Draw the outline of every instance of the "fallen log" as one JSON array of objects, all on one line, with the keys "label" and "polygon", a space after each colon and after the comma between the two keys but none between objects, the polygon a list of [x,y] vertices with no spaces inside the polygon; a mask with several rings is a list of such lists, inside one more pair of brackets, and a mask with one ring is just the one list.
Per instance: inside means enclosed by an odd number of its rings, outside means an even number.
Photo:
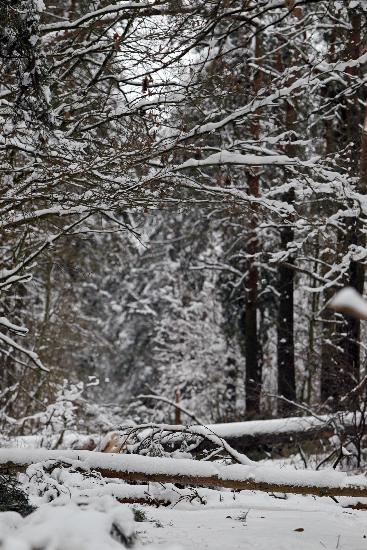
[{"label": "fallen log", "polygon": [[[332,415],[324,415],[317,417],[310,416],[273,419],[231,423],[213,424],[206,427],[222,438],[237,451],[242,453],[266,446],[273,447],[288,444],[294,444],[317,439],[328,439],[336,433],[354,434],[358,420],[353,413],[336,413]],[[200,452],[208,445],[204,441],[196,448],[196,452]]]},{"label": "fallen log", "polygon": [[182,459],[147,457],[136,455],[109,454],[86,451],[58,451],[38,449],[0,449],[0,473],[4,473],[25,471],[27,467],[33,464],[52,460],[67,461],[75,467],[93,470],[108,478],[122,479],[129,482],[152,482],[167,483],[214,488],[220,487],[238,490],[247,490],[303,494],[310,494],[318,496],[338,496],[367,497],[367,480],[364,475],[352,476],[331,469],[321,471],[299,470],[290,467],[282,468],[253,464],[248,466],[240,465],[222,465],[215,463]]},{"label": "fallen log", "polygon": [[184,441],[191,454],[196,457],[204,457],[217,449],[221,448],[231,456],[235,461],[242,462],[234,455],[239,452],[243,455],[249,453],[256,454],[260,451],[280,448],[286,445],[294,446],[303,442],[324,439],[337,435],[343,440],[347,435],[352,436],[358,431],[359,413],[339,412],[332,415],[297,417],[229,423],[201,425],[196,424],[186,425],[152,424],[145,424],[134,426],[122,426],[120,430],[108,433],[100,442],[96,450],[111,453],[127,453],[140,454],[140,450],[145,449],[149,440],[162,446],[165,451],[172,452],[179,449]]}]

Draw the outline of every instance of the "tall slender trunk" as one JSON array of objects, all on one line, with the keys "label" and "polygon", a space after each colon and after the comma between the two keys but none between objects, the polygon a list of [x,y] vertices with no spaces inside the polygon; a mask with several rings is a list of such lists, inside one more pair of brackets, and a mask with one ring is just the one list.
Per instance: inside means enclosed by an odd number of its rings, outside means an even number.
[{"label": "tall slender trunk", "polygon": [[[343,319],[336,321],[334,327],[333,341],[328,337],[323,345],[324,351],[321,376],[321,396],[323,400],[332,398],[330,403],[333,408],[340,408],[340,398],[347,393],[358,383],[360,376],[360,321],[351,316],[345,315]],[[355,91],[351,98],[350,94],[344,101],[343,124],[334,125],[334,135],[327,138],[334,141],[334,149],[343,148],[349,143],[353,142],[350,161],[350,176],[358,180],[356,190],[362,194],[366,194],[367,154],[367,139],[365,129],[362,134],[360,130],[363,114],[361,108],[361,95],[362,87]],[[359,247],[364,248],[366,243],[363,228],[363,224],[358,215],[354,217],[348,217],[344,219],[344,233],[338,236],[338,244],[340,255],[344,255]],[[345,60],[358,59],[367,43],[362,48],[361,25],[361,15],[357,8],[348,10],[350,27],[345,36],[337,37],[335,33],[333,38],[344,39],[346,45],[345,50]],[[350,263],[349,269],[342,283],[353,287],[362,295],[364,287],[364,265],[360,262],[353,259]],[[360,67],[357,65],[346,68],[353,82],[362,77]],[[344,403],[347,408],[353,407],[353,403]],[[328,313],[328,317],[332,321],[332,316]]]},{"label": "tall slender trunk", "polygon": [[[344,338],[343,333],[343,324],[341,320],[335,318],[335,314],[331,312],[328,308],[324,308],[323,315],[321,349],[321,361],[320,384],[321,402],[327,405],[329,409],[338,409],[338,399],[341,389],[338,374],[341,371],[344,360],[343,345]],[[325,136],[325,154],[331,155],[337,152],[339,146],[338,139],[339,134],[342,134],[340,124],[336,124],[336,121],[327,116],[323,121]],[[336,42],[342,39],[336,26],[331,29],[330,33],[327,60],[330,64],[337,61],[335,49]],[[320,272],[323,277],[329,270],[328,264],[332,264],[334,259],[332,253],[323,251],[322,259],[325,263]],[[327,85],[322,89],[321,93],[325,100],[329,100],[334,97],[336,93],[335,84]],[[340,232],[336,235],[336,245],[338,253],[343,253],[344,244],[342,236]],[[328,302],[334,294],[335,290],[330,288],[324,292],[323,296],[324,304]],[[327,235],[322,248],[329,249],[328,237]],[[323,239],[322,234],[319,238]]]},{"label": "tall slender trunk", "polygon": [[[291,268],[280,264],[278,276],[279,306],[278,313],[277,330],[278,334],[277,347],[278,387],[278,394],[293,402],[296,398],[295,358],[294,343],[294,297],[295,271]],[[281,246],[281,250],[287,250],[289,244],[294,241],[294,231],[291,225],[282,229],[280,234]],[[287,130],[291,130],[296,121],[296,113],[291,103],[287,102],[286,107],[285,125]],[[286,415],[290,413],[292,409],[291,405],[284,401],[279,401],[279,411],[282,415]],[[293,187],[288,192],[284,194],[283,200],[289,204],[293,204],[295,199],[295,193]],[[290,143],[286,148],[286,153],[290,155],[294,154],[294,149]],[[294,258],[290,257],[287,261],[288,264],[294,264]]]},{"label": "tall slender trunk", "polygon": [[[279,304],[277,329],[278,333],[277,348],[278,390],[278,394],[291,401],[296,399],[295,351],[294,338],[294,302],[295,270],[284,265],[280,265],[278,276]],[[285,108],[285,127],[287,131],[292,130],[297,120],[297,114],[292,102],[287,100]],[[287,250],[289,244],[293,242],[295,237],[293,227],[290,225],[281,230],[280,237],[282,250]],[[295,0],[287,0],[288,7],[293,10],[292,15],[299,20],[303,18],[303,11],[301,7],[295,7]],[[293,411],[293,406],[284,401],[280,401],[278,407],[278,412],[285,417]],[[295,198],[295,193],[294,188],[290,188],[288,192],[284,194],[283,200],[289,204],[294,204]],[[290,142],[285,148],[285,152],[290,156],[295,154],[295,148]],[[278,62],[280,71],[284,72],[284,66],[281,58],[281,54],[279,54]],[[291,265],[294,263],[295,258],[291,255],[286,262]],[[292,78],[288,83],[291,84]]]},{"label": "tall slender trunk", "polygon": [[[306,365],[307,365],[305,382],[301,394],[303,400],[310,406],[314,395],[316,383],[316,376],[318,372],[319,362],[319,358],[317,352],[317,324],[316,317],[320,302],[318,293],[314,292],[311,295],[311,315],[309,316],[308,329],[308,344]],[[319,258],[319,240],[318,238],[315,247],[315,257]],[[311,280],[311,287],[316,288],[316,280]],[[317,272],[318,267],[315,261],[314,268],[315,272]]]},{"label": "tall slender trunk", "polygon": [[[356,189],[361,193],[366,193],[366,175],[365,171],[366,141],[365,132],[361,133],[359,129],[362,121],[362,114],[360,104],[360,95],[357,91],[354,95],[352,104],[348,111],[347,134],[350,142],[354,142],[350,160],[352,176],[359,176],[359,183]],[[360,376],[360,320],[350,316],[346,316],[346,335],[344,342],[343,394],[349,391],[358,383]],[[352,10],[350,14],[351,29],[348,42],[348,59],[357,59],[361,51],[361,16],[359,12]],[[365,237],[360,219],[356,217],[345,220],[348,242],[349,251],[352,247],[365,246]],[[359,262],[352,260],[349,269],[348,284],[356,289],[359,293],[363,295],[364,283],[364,265]],[[352,67],[347,71],[354,77],[360,76],[360,68]]]},{"label": "tall slender trunk", "polygon": [[[255,231],[255,219],[253,218],[251,222],[252,228],[247,244],[248,268],[246,280],[245,324],[245,349],[246,371],[246,412],[247,416],[254,416],[260,412],[260,396],[262,376],[261,368],[259,360],[257,316],[258,272],[255,262],[258,245],[257,237]],[[255,184],[258,184],[258,177],[254,176]]]},{"label": "tall slender trunk", "polygon": [[[246,415],[251,417],[260,414],[260,400],[262,376],[262,371],[259,359],[258,328],[257,324],[258,294],[258,269],[256,264],[258,248],[258,240],[256,231],[258,218],[254,209],[249,224],[249,233],[246,245],[247,267],[245,309],[244,317],[245,343],[246,379]],[[248,179],[249,193],[256,198],[260,195],[260,177],[256,168]],[[260,124],[258,118],[260,113],[256,112],[256,118],[251,126],[251,132],[254,139],[259,139],[260,135]],[[254,77],[254,93],[258,93],[262,85],[262,74],[259,68]],[[260,33],[255,37],[255,57],[260,57],[262,48]]]},{"label": "tall slender trunk", "polygon": [[[278,291],[279,291],[278,330],[277,352],[278,374],[278,394],[292,401],[296,398],[295,368],[294,357],[294,270],[281,264],[279,270]],[[284,228],[281,233],[281,246],[283,250],[287,250],[287,245],[294,240],[294,232],[292,228]],[[280,401],[280,408],[281,414],[289,414],[291,407],[287,403]],[[285,200],[291,204],[294,199],[294,191],[287,193]],[[289,259],[287,263],[293,263],[294,259]]]},{"label": "tall slender trunk", "polygon": [[[360,320],[347,314],[346,319],[347,334],[346,334],[344,351],[346,368],[343,374],[343,394],[349,392],[360,380]],[[367,191],[367,105],[365,108],[363,129],[361,135],[360,143],[359,172],[359,182],[358,189],[359,193],[365,195]],[[361,294],[363,295],[365,274],[365,265],[359,262],[353,260],[350,265],[349,272],[349,285],[353,287]],[[351,230],[351,244],[362,248],[366,248],[366,238],[360,218],[354,218]],[[358,408],[358,402],[353,399],[345,405],[350,409]]]}]

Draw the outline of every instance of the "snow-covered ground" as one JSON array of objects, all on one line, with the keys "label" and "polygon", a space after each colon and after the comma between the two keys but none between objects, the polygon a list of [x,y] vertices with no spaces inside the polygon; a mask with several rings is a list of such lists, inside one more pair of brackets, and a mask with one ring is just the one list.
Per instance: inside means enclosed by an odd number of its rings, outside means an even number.
[{"label": "snow-covered ground", "polygon": [[[175,545],[183,550],[314,550],[320,549],[357,550],[367,550],[367,512],[344,508],[330,499],[298,496],[291,495],[285,500],[264,493],[240,492],[233,501],[233,494],[221,492],[214,497],[204,506],[188,505],[171,508],[153,508],[139,507],[145,511],[148,520],[138,524],[138,539],[142,544],[151,543],[158,545]],[[219,495],[223,501],[219,503]]]},{"label": "snow-covered ground", "polygon": [[[25,457],[37,459],[19,478],[23,490],[36,510],[24,519],[15,512],[0,512],[0,549],[5,550],[116,550],[131,542],[134,548],[141,550],[312,550],[318,549],[355,550],[367,550],[367,511],[348,508],[359,501],[367,504],[367,499],[343,497],[337,499],[298,495],[270,494],[264,492],[248,491],[234,492],[229,489],[179,489],[173,485],[157,483],[130,485],[121,479],[106,479],[93,472],[93,463],[118,468],[121,461],[132,471],[153,465],[155,469],[187,471],[195,467],[204,472],[218,470],[225,479],[233,469],[237,477],[255,468],[258,476],[271,475],[283,480],[297,480],[300,485],[309,478],[317,485],[320,479],[337,486],[348,484],[348,477],[330,468],[319,472],[300,470],[301,460],[291,468],[288,461],[264,461],[260,464],[232,466],[178,459],[141,457],[134,455],[108,455],[96,452],[80,451],[49,451],[38,448],[36,441],[24,439],[15,447],[0,450],[0,463],[10,459],[23,464]],[[127,498],[138,499],[147,494],[160,506],[121,503],[116,499]],[[355,479],[362,487],[366,484],[366,477],[361,473]],[[63,456],[65,461],[61,464],[57,460]]]},{"label": "snow-covered ground", "polygon": [[[352,503],[352,499],[342,499],[337,503],[330,499],[301,496],[269,495],[265,493],[249,492],[236,493],[201,489],[199,493],[201,498],[206,500],[206,504],[181,502],[173,506],[156,507],[118,503],[108,496],[99,496],[77,504],[71,496],[71,503],[42,504],[39,509],[24,519],[13,512],[0,513],[0,540],[3,550],[117,550],[122,547],[120,541],[110,535],[111,527],[130,538],[135,531],[134,547],[140,550],[294,550],[338,549],[343,550],[365,550],[367,546],[367,531],[366,512],[343,507]],[[139,521],[133,522],[133,512]]]}]

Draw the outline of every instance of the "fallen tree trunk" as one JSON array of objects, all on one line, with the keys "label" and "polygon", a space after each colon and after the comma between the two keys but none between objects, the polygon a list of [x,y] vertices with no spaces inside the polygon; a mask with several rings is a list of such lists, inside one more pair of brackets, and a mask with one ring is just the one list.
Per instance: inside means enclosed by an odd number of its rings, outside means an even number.
[{"label": "fallen tree trunk", "polygon": [[[336,433],[353,434],[359,421],[353,413],[337,413],[333,415],[323,415],[316,418],[311,416],[249,421],[245,422],[216,424],[210,425],[207,427],[218,436],[224,439],[232,447],[237,451],[241,453],[254,450],[264,446],[268,446],[272,447],[281,445],[299,443],[316,439],[328,439]],[[204,441],[194,450],[200,453],[207,445]]]},{"label": "fallen tree trunk", "polygon": [[[358,432],[359,413],[340,412],[332,415],[297,417],[218,424],[194,424],[188,425],[148,424],[121,427],[119,431],[110,432],[100,443],[96,450],[111,453],[129,452],[135,454],[140,454],[140,450],[146,449],[148,440],[154,441],[169,453],[179,449],[184,440],[190,453],[196,457],[204,457],[217,449],[221,448],[231,456],[235,461],[246,464],[248,460],[243,456],[249,452],[255,454],[265,449],[278,449],[286,445],[294,446],[304,441],[327,439],[334,435],[338,435],[343,441],[346,436],[352,436]],[[241,457],[235,455],[241,453]]]},{"label": "fallen tree trunk", "polygon": [[52,460],[67,461],[75,468],[90,469],[99,472],[103,477],[121,479],[130,482],[146,482],[177,483],[183,485],[209,487],[220,487],[238,490],[249,490],[303,494],[310,494],[320,496],[338,496],[367,497],[367,479],[363,476],[348,476],[344,473],[333,470],[314,471],[258,465],[254,462],[251,466],[237,465],[221,465],[214,463],[182,459],[147,457],[136,455],[109,454],[86,451],[52,451],[40,449],[1,449],[0,454],[0,473],[25,471],[31,464]]}]

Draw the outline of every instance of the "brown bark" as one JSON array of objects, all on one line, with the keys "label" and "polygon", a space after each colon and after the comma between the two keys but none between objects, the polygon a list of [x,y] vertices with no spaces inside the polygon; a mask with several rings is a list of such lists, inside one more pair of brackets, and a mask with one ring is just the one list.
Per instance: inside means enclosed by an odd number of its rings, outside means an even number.
[{"label": "brown bark", "polygon": [[180,406],[181,398],[181,393],[179,389],[177,388],[175,391],[175,402],[177,405],[177,407],[175,409],[175,424],[180,425],[182,424],[181,415],[181,411],[179,407]]}]

